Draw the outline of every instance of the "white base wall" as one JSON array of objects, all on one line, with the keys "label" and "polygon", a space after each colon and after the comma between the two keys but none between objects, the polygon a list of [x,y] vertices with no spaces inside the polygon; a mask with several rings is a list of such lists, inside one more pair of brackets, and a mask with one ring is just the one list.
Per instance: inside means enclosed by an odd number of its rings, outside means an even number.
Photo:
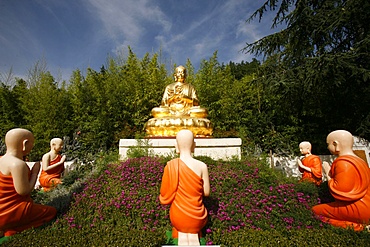
[{"label": "white base wall", "polygon": [[[213,159],[218,160],[218,159],[227,160],[233,158],[241,159],[241,146],[242,142],[240,138],[195,138],[196,148],[195,146],[194,156],[207,156]],[[130,148],[140,147],[144,148],[148,148],[155,155],[168,155],[175,154],[175,138],[169,138],[165,139],[121,139],[119,143],[119,151],[120,159],[123,160],[127,159],[127,153]]]}]

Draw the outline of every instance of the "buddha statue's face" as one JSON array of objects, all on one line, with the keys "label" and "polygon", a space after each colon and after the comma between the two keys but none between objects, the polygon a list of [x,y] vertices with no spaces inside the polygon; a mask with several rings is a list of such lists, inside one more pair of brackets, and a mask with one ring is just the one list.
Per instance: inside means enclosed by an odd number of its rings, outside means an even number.
[{"label": "buddha statue's face", "polygon": [[184,82],[186,77],[186,72],[185,68],[181,67],[177,67],[175,73],[175,77],[177,82]]}]

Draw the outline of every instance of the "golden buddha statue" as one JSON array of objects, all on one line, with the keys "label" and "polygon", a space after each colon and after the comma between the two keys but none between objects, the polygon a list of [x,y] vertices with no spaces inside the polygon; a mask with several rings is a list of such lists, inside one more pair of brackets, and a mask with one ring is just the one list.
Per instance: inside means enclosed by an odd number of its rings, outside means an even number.
[{"label": "golden buddha statue", "polygon": [[152,137],[174,137],[182,129],[190,129],[196,137],[207,137],[212,135],[212,129],[210,121],[206,118],[208,114],[206,109],[200,107],[198,97],[195,89],[192,85],[185,82],[186,76],[186,68],[183,66],[178,66],[175,70],[174,76],[175,82],[167,86],[163,95],[161,105],[152,109],[151,111],[153,118],[149,119],[145,126],[147,136]]}]

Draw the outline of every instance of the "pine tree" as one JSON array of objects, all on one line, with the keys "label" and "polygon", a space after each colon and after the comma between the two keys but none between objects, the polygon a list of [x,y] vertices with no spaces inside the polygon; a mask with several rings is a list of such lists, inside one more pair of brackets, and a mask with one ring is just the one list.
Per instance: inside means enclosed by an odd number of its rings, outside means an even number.
[{"label": "pine tree", "polygon": [[[370,1],[363,0],[268,0],[247,20],[251,21],[256,18],[260,20],[267,11],[276,11],[276,15],[273,21],[272,28],[283,27],[282,30],[262,38],[253,43],[248,43],[243,51],[258,55],[263,55],[265,60],[259,74],[259,79],[274,93],[281,96],[276,108],[279,116],[275,121],[277,126],[289,125],[297,127],[295,133],[300,135],[300,138],[311,138],[325,150],[325,136],[331,131],[337,129],[346,129],[357,135],[370,139],[370,115],[368,107],[370,103],[370,51],[370,14]],[[303,127],[298,131],[298,126]]]}]

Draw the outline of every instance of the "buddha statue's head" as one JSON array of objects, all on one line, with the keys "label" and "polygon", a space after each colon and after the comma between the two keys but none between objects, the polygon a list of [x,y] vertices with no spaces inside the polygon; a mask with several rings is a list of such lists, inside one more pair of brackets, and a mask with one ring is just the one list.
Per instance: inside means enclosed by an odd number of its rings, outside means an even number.
[{"label": "buddha statue's head", "polygon": [[175,82],[180,82],[184,83],[186,78],[186,68],[184,66],[180,65],[181,66],[176,67],[174,75]]}]

